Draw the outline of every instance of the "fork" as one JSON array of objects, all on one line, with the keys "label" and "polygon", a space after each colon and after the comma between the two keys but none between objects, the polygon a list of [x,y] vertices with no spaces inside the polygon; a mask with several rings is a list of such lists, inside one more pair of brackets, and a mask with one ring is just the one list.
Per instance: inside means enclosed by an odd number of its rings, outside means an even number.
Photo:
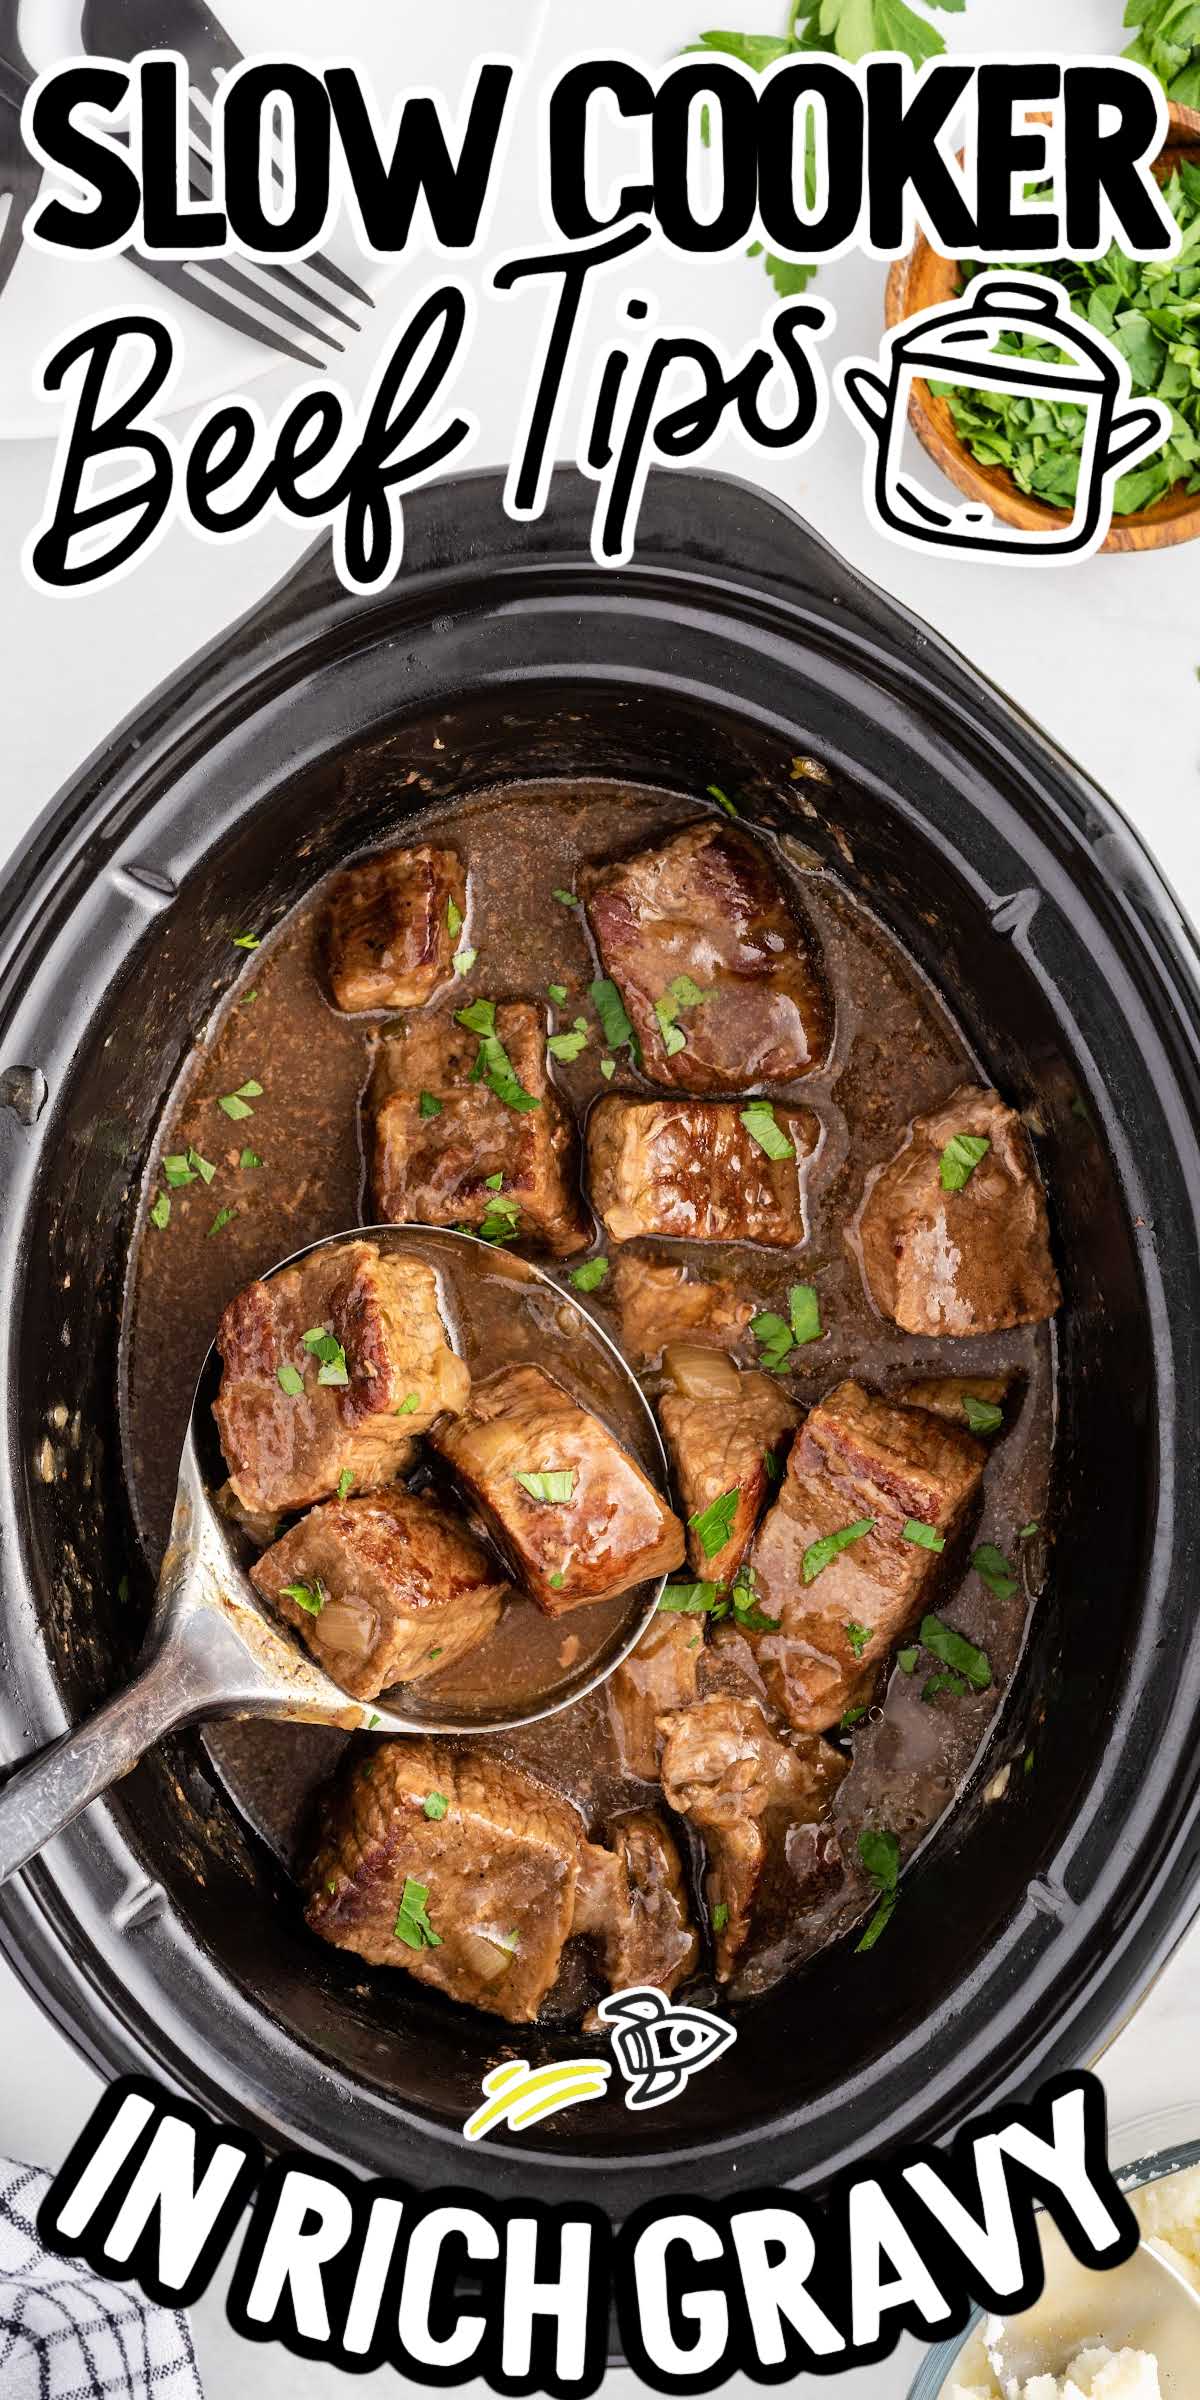
[{"label": "fork", "polygon": [[[301,263],[305,273],[272,263],[240,259],[173,260],[154,258],[132,249],[124,255],[178,296],[190,301],[238,331],[311,367],[328,363],[282,330],[287,325],[326,351],[341,352],[346,347],[337,330],[360,331],[361,313],[374,308],[374,299],[330,259],[314,255]],[[128,60],[144,48],[167,47],[180,51],[187,61],[189,80],[189,185],[193,199],[207,201],[212,193],[211,109],[223,77],[241,61],[240,51],[200,0],[91,0],[84,0],[80,39],[86,53]],[[16,0],[0,0],[0,30],[10,12],[15,22]],[[271,172],[278,189],[283,189],[278,159],[272,156]],[[323,284],[339,292],[335,301]]]}]

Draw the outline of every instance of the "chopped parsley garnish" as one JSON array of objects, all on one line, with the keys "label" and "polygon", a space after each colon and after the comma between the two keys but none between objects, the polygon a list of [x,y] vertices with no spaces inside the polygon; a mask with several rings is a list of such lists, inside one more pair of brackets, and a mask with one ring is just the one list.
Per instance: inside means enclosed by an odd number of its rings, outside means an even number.
[{"label": "chopped parsley garnish", "polygon": [[677,1021],[681,1011],[694,1009],[717,997],[716,991],[703,991],[688,974],[682,974],[674,978],[653,1006],[667,1055],[674,1055],[685,1046],[686,1036]]},{"label": "chopped parsley garnish", "polygon": [[257,1080],[249,1079],[234,1092],[220,1097],[218,1103],[222,1110],[234,1121],[245,1119],[254,1113],[248,1102],[262,1096],[263,1088]]},{"label": "chopped parsley garnish", "polygon": [[744,1631],[778,1631],[781,1620],[770,1615],[761,1608],[755,1586],[755,1573],[751,1564],[744,1564],[738,1571],[731,1589],[730,1598],[735,1624]]},{"label": "chopped parsley garnish", "polygon": [[568,1468],[560,1470],[517,1471],[514,1478],[532,1499],[544,1502],[565,1503],[573,1498],[576,1482],[576,1470]]},{"label": "chopped parsley garnish", "polygon": [[894,1911],[898,1897],[899,1846],[895,1835],[885,1830],[864,1828],[858,1836],[858,1853],[862,1864],[880,1894],[879,1904],[856,1946],[857,1953],[871,1950],[884,1931]]},{"label": "chopped parsley garnish", "polygon": [[419,1395],[415,1390],[406,1395],[402,1402],[396,1407],[393,1413],[397,1416],[403,1416],[415,1412],[419,1402]]},{"label": "chopped parsley garnish", "polygon": [[919,1654],[919,1648],[915,1645],[901,1650],[897,1653],[897,1663],[903,1674],[911,1676],[914,1671]]},{"label": "chopped parsley garnish", "polygon": [[782,1473],[780,1461],[774,1451],[767,1449],[762,1455],[762,1464],[765,1475],[770,1482],[778,1481]]},{"label": "chopped parsley garnish", "polygon": [[571,908],[578,908],[580,903],[577,897],[570,892],[560,887],[555,887],[551,896],[563,906]]},{"label": "chopped parsley garnish", "polygon": [[963,1399],[963,1409],[970,1429],[979,1435],[994,1432],[1003,1424],[1003,1412],[1000,1406],[982,1399],[971,1393],[965,1393]]},{"label": "chopped parsley garnish", "polygon": [[281,1587],[283,1595],[290,1598],[305,1612],[317,1616],[321,1613],[328,1596],[320,1579],[315,1577],[311,1584],[299,1582]]},{"label": "chopped parsley garnish", "polygon": [[158,1191],[155,1195],[149,1211],[150,1221],[159,1229],[165,1229],[169,1223],[171,1211],[171,1201],[168,1191]]},{"label": "chopped parsley garnish", "polygon": [[965,1678],[972,1687],[980,1691],[988,1689],[993,1680],[992,1670],[986,1653],[935,1615],[929,1613],[922,1622],[919,1637],[924,1646],[948,1668]]},{"label": "chopped parsley garnish", "polygon": [[709,1614],[718,1606],[721,1587],[712,1580],[686,1584],[666,1584],[658,1602],[658,1609],[668,1613]]},{"label": "chopped parsley garnish", "polygon": [[724,1902],[717,1902],[711,1912],[711,1920],[714,1933],[721,1934],[727,1927],[730,1913],[728,1904]]},{"label": "chopped parsley garnish", "polygon": [[722,788],[710,783],[706,788],[708,796],[712,797],[725,814],[731,818],[736,818],[739,812]]},{"label": "chopped parsley garnish", "polygon": [[793,1350],[820,1336],[822,1332],[818,1296],[812,1284],[797,1284],[789,1289],[789,1319],[785,1319],[773,1311],[762,1311],[751,1319],[751,1329],[760,1347],[760,1366],[771,1372],[780,1373],[784,1370]]},{"label": "chopped parsley garnish", "polygon": [[344,1501],[349,1495],[353,1487],[355,1478],[352,1470],[345,1468],[339,1475],[337,1486],[337,1498]]},{"label": "chopped parsley garnish", "polygon": [[555,1571],[549,1576],[548,1581],[551,1588],[557,1590],[562,1588],[565,1580],[563,1573],[560,1571]]},{"label": "chopped parsley garnish", "polygon": [[298,1396],[303,1390],[303,1379],[301,1374],[293,1364],[286,1363],[277,1369],[276,1379],[281,1389],[290,1396]]},{"label": "chopped parsley garnish", "polygon": [[192,1146],[184,1153],[164,1156],[162,1163],[165,1180],[172,1188],[186,1187],[200,1177],[207,1185],[214,1179],[216,1168],[200,1155]]},{"label": "chopped parsley garnish", "polygon": [[1023,1540],[1030,1539],[1039,1532],[1040,1526],[1038,1520],[1031,1520],[1018,1530],[1018,1539]]},{"label": "chopped parsley garnish", "polygon": [[548,998],[556,1005],[562,1005],[568,998],[568,989],[564,984],[551,982],[547,987]]},{"label": "chopped parsley garnish", "polygon": [[372,1730],[381,1722],[379,1712],[372,1712],[366,1723],[366,1730]]},{"label": "chopped parsley garnish", "polygon": [[317,1382],[323,1386],[348,1386],[349,1377],[344,1348],[333,1334],[319,1326],[307,1330],[302,1338],[305,1349],[320,1361]]},{"label": "chopped parsley garnish", "polygon": [[607,1080],[611,1080],[615,1072],[615,1060],[609,1056],[603,1056],[600,1061],[600,1070],[603,1077]]},{"label": "chopped parsley garnish", "polygon": [[506,1934],[498,1938],[497,1945],[509,1953],[514,1953],[518,1950],[520,1937],[518,1928],[513,1928]]},{"label": "chopped parsley garnish", "polygon": [[447,1815],[449,1804],[447,1797],[438,1791],[431,1791],[426,1797],[423,1804],[423,1814],[431,1821],[440,1821]]},{"label": "chopped parsley garnish", "polygon": [[242,1150],[239,1161],[239,1166],[243,1169],[256,1169],[261,1168],[264,1162],[261,1156],[251,1148],[247,1147]]},{"label": "chopped parsley garnish", "polygon": [[944,1551],[945,1544],[944,1536],[933,1526],[920,1520],[910,1519],[906,1520],[902,1529],[902,1538],[911,1544],[936,1552]]},{"label": "chopped parsley garnish", "polygon": [[466,978],[478,959],[478,952],[476,948],[463,946],[454,954],[452,964],[456,975]]},{"label": "chopped parsley garnish", "polygon": [[444,1103],[428,1090],[423,1090],[419,1097],[419,1116],[423,1119],[430,1119],[442,1113]]},{"label": "chopped parsley garnish", "polygon": [[959,1696],[967,1695],[971,1687],[967,1679],[954,1670],[947,1670],[929,1677],[922,1689],[921,1697],[923,1702],[929,1702],[944,1691]]},{"label": "chopped parsley garnish", "polygon": [[610,978],[598,978],[588,986],[589,996],[598,1016],[606,1046],[614,1051],[626,1046],[633,1048],[635,1044],[634,1030],[618,988]]},{"label": "chopped parsley garnish", "polygon": [[249,933],[238,933],[231,936],[233,946],[246,951],[252,951],[260,947],[260,938]]},{"label": "chopped parsley garnish", "polygon": [[482,1079],[495,1095],[508,1106],[521,1113],[540,1108],[542,1102],[524,1088],[516,1074],[506,1050],[496,1032],[496,1002],[480,998],[456,1014],[456,1021],[479,1036],[479,1047],[472,1079]]},{"label": "chopped parsley garnish", "polygon": [[442,1655],[442,1646],[438,1645],[430,1648],[427,1653],[429,1660],[434,1661]]},{"label": "chopped parsley garnish", "polygon": [[860,1660],[872,1636],[875,1629],[854,1620],[846,1622],[843,1628],[855,1659]]},{"label": "chopped parsley garnish", "polygon": [[996,1599],[1003,1601],[1013,1596],[1018,1588],[1018,1581],[1010,1564],[995,1544],[985,1543],[978,1547],[972,1556],[972,1564]]},{"label": "chopped parsley garnish", "polygon": [[496,1193],[488,1204],[478,1229],[480,1238],[498,1245],[518,1239],[519,1230],[519,1205],[514,1198]]},{"label": "chopped parsley garnish", "polygon": [[394,1937],[412,1949],[441,1946],[441,1938],[433,1928],[427,1915],[428,1887],[410,1878],[406,1878],[394,1927]]},{"label": "chopped parsley garnish", "polygon": [[571,1271],[571,1281],[580,1291],[591,1291],[597,1289],[605,1280],[609,1272],[609,1259],[602,1255],[589,1260],[576,1269]]},{"label": "chopped parsley garnish", "polygon": [[740,1120],[753,1141],[771,1160],[778,1161],[795,1159],[794,1146],[777,1122],[773,1104],[766,1101],[753,1101],[740,1111]]},{"label": "chopped parsley garnish", "polygon": [[805,1551],[803,1561],[803,1579],[806,1585],[811,1582],[830,1565],[840,1552],[870,1532],[875,1522],[874,1517],[865,1517],[814,1541]]},{"label": "chopped parsley garnish", "polygon": [[839,1721],[840,1729],[848,1730],[867,1716],[868,1711],[868,1703],[862,1703],[844,1711]]},{"label": "chopped parsley garnish", "polygon": [[719,1496],[704,1509],[692,1515],[688,1520],[688,1527],[698,1535],[706,1559],[712,1559],[724,1548],[729,1540],[740,1497],[740,1489],[735,1487]]},{"label": "chopped parsley garnish", "polygon": [[451,938],[456,937],[462,928],[463,921],[463,914],[452,896],[448,896],[446,906],[446,919],[447,929]]},{"label": "chopped parsley garnish", "polygon": [[231,1221],[237,1212],[232,1206],[224,1206],[217,1213],[208,1230],[208,1239],[220,1232],[227,1223]]},{"label": "chopped parsley garnish", "polygon": [[547,1049],[553,1057],[567,1063],[577,1058],[586,1047],[589,1038],[587,1025],[583,1019],[577,1019],[573,1030],[551,1034],[547,1041]]},{"label": "chopped parsley garnish", "polygon": [[253,988],[243,995],[240,1005],[245,1006],[249,1006],[256,1002],[258,995],[257,988]]},{"label": "chopped parsley garnish", "polygon": [[962,1190],[991,1146],[988,1137],[961,1132],[953,1135],[941,1153],[939,1169],[941,1188],[948,1193]]},{"label": "chopped parsley garnish", "polygon": [[497,1171],[485,1179],[485,1188],[494,1191],[500,1191],[503,1186],[503,1171]]}]

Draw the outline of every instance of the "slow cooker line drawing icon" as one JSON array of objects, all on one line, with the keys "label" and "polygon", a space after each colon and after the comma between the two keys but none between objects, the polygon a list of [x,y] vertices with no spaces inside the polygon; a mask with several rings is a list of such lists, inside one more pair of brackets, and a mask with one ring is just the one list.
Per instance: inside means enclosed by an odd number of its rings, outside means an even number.
[{"label": "slow cooker line drawing icon", "polygon": [[[1086,557],[1098,548],[1109,530],[1116,477],[1162,445],[1170,431],[1170,411],[1158,400],[1131,402],[1130,366],[1115,346],[1073,312],[1066,289],[1052,277],[994,273],[974,278],[965,297],[921,311],[885,335],[878,361],[841,361],[833,379],[839,399],[865,439],[864,499],[868,514],[879,530],[906,545],[1024,558],[1033,562]],[[948,503],[913,479],[903,462],[911,389],[917,379],[1074,402],[1084,410],[1085,424],[1075,505],[1061,527],[1023,529],[1004,525],[980,502]],[[1061,362],[996,350],[997,339],[1006,332],[1059,350]]]}]

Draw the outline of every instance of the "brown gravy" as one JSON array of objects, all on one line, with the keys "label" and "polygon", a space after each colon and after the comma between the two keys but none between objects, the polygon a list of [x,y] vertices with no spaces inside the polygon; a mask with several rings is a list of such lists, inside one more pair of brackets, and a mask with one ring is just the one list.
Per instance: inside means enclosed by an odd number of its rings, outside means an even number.
[{"label": "brown gravy", "polygon": [[[723,1271],[757,1307],[780,1308],[798,1273],[818,1284],[824,1336],[798,1353],[788,1388],[809,1403],[850,1371],[882,1389],[918,1374],[1012,1374],[1005,1432],[992,1444],[979,1534],[1022,1562],[1018,1594],[1000,1602],[970,1573],[937,1604],[990,1655],[997,1686],[989,1695],[921,1702],[919,1681],[896,1670],[866,1719],[840,1738],[854,1758],[835,1810],[848,1857],[866,1818],[891,1826],[907,1856],[951,1805],[1012,1675],[1045,1553],[1042,1538],[1017,1543],[1017,1528],[1044,1519],[1054,1416],[1054,1337],[1047,1326],[963,1342],[910,1338],[877,1317],[843,1241],[869,1169],[891,1153],[907,1123],[980,1069],[943,1003],[868,909],[788,838],[762,834],[819,937],[837,1013],[831,1060],[793,1089],[824,1121],[824,1140],[809,1179],[810,1240],[802,1253],[778,1255],[747,1245],[642,1244],[650,1253]],[[320,969],[318,888],[247,961],[165,1110],[154,1158],[195,1146],[217,1173],[173,1193],[169,1227],[143,1225],[135,1246],[120,1372],[123,1443],[136,1529],[153,1569],[162,1556],[193,1385],[222,1308],[240,1286],[301,1245],[365,1221],[365,1177],[358,1117],[374,1020],[339,1016],[325,999]],[[469,860],[476,967],[437,1007],[456,1009],[472,998],[544,994],[552,981],[569,989],[555,1022],[592,1014],[585,991],[596,971],[581,910],[554,901],[553,889],[572,890],[578,868],[696,816],[708,804],[649,789],[597,783],[518,785],[423,813],[380,837],[451,843]],[[312,1789],[328,1774],[345,1737],[297,1727],[249,1724],[211,1729],[207,1749],[235,1804],[287,1865],[302,1841]],[[535,1727],[487,1738],[558,1785],[598,1828],[613,1811],[661,1798],[621,1772],[602,1691]],[[787,1929],[743,1978],[744,1989],[774,1978],[858,1916],[871,1897],[853,1864],[819,1920]],[[600,1091],[646,1087],[620,1063],[611,1084],[598,1071],[603,1045],[595,1034],[578,1060],[554,1069],[579,1117]],[[250,1118],[233,1125],[216,1103],[251,1078],[264,1087]],[[616,1339],[616,1321],[602,1288],[585,1299],[600,1326]],[[586,1609],[551,1628],[555,1647],[590,1614]]]}]

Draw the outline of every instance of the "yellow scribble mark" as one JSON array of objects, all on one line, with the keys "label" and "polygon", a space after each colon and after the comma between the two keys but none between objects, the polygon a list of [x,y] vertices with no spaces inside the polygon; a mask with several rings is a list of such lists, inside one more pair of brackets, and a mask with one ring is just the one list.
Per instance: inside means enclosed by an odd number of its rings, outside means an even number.
[{"label": "yellow scribble mark", "polygon": [[513,2061],[488,2071],[481,2082],[486,2098],[466,2122],[463,2129],[466,2139],[476,2140],[505,2119],[512,2130],[521,2130],[563,2107],[603,2096],[611,2069],[608,2062],[596,2059],[564,2061],[560,2064],[531,2071],[527,2060]]}]

